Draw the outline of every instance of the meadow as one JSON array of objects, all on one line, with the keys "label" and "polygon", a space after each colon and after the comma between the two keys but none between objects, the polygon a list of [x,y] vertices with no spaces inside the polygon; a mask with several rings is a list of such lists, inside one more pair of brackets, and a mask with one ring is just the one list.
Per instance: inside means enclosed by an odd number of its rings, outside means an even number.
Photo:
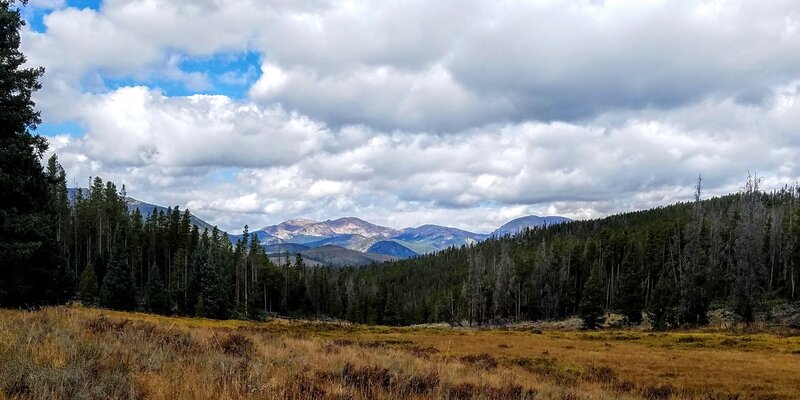
[{"label": "meadow", "polygon": [[165,317],[72,306],[46,308],[35,311],[0,310],[0,399],[567,399],[800,399],[800,336],[791,331],[716,329],[662,333],[639,330],[604,330],[587,332],[561,329],[486,329],[435,327],[394,328],[326,322],[274,320],[264,323]]}]

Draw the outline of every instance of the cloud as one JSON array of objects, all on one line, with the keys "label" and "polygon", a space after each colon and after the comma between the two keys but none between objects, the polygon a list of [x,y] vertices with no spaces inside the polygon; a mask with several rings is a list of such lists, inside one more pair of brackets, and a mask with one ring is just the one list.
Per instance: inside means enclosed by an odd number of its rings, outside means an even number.
[{"label": "cloud", "polygon": [[153,74],[171,75],[192,89],[205,89],[202,76],[175,73],[175,57],[203,57],[226,52],[257,51],[264,59],[261,76],[249,93],[260,104],[279,104],[333,127],[360,123],[381,130],[458,131],[481,125],[535,120],[580,122],[608,112],[678,108],[708,100],[730,99],[743,104],[757,104],[768,98],[775,87],[800,79],[800,5],[790,0],[771,1],[769,6],[749,1],[634,2],[626,1],[505,1],[500,3],[450,0],[433,3],[417,0],[393,3],[366,0],[325,2],[180,1],[108,0],[99,10],[66,8],[55,10],[45,17],[46,33],[29,33],[25,43],[32,62],[80,78],[96,70],[107,76],[130,76],[145,79]]},{"label": "cloud", "polygon": [[[383,2],[340,3],[312,16],[304,14],[280,20],[266,29],[259,44],[265,53],[268,66],[286,77],[278,90],[260,91],[257,83],[251,93],[256,100],[278,103],[333,125],[361,123],[382,129],[457,131],[478,125],[532,120],[551,121],[582,121],[612,111],[677,108],[711,99],[731,98],[740,103],[757,103],[769,96],[774,86],[798,79],[800,40],[797,27],[800,20],[800,5],[790,1],[774,2],[768,8],[753,2],[634,2],[510,1],[499,3],[463,2],[412,2],[387,7]],[[261,79],[268,81],[273,78],[266,71]]]},{"label": "cloud", "polygon": [[[219,96],[166,97],[154,90],[134,86],[99,95],[85,95],[85,104],[75,105],[88,130],[84,138],[59,138],[54,144],[72,178],[104,173],[110,178],[128,184],[130,193],[147,200],[170,199],[231,230],[246,223],[254,225],[300,216],[326,219],[335,216],[356,215],[388,224],[415,225],[429,222],[460,225],[465,228],[488,232],[506,216],[502,209],[590,218],[624,210],[645,208],[690,199],[695,176],[703,173],[709,195],[736,191],[748,171],[759,172],[772,187],[794,182],[800,174],[800,166],[791,155],[800,154],[800,133],[792,130],[800,110],[800,92],[778,89],[764,106],[742,105],[730,99],[704,102],[667,112],[608,116],[587,123],[531,122],[481,126],[453,134],[390,132],[354,127],[335,129],[298,114]],[[219,168],[236,168],[231,179],[212,179]],[[712,115],[716,123],[700,117]]]},{"label": "cloud", "polygon": [[[800,177],[800,103],[800,6],[795,1],[781,0],[767,4],[745,1],[500,1],[379,2],[362,0],[294,2],[108,0],[97,9],[55,6],[43,19],[44,32],[24,31],[23,42],[31,64],[47,67],[43,89],[35,98],[46,122],[73,121],[85,129],[83,136],[61,136],[50,139],[73,181],[83,182],[94,174],[126,184],[130,193],[143,200],[183,206],[228,230],[299,217],[324,219],[351,214],[395,227],[434,223],[487,232],[516,216],[532,213],[588,218],[689,199],[696,175],[703,173],[709,195],[736,191],[749,170],[760,174],[770,188],[794,182]],[[223,54],[254,54],[260,66],[238,65],[231,71],[184,70],[185,62],[216,59]],[[241,86],[247,92],[241,99],[215,93],[214,83]],[[182,85],[192,95],[171,97],[158,89],[160,81]]]}]

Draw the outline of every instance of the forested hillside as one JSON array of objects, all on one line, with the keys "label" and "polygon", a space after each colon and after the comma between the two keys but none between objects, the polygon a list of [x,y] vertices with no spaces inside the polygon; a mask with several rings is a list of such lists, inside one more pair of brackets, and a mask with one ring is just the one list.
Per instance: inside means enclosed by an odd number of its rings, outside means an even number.
[{"label": "forested hillside", "polygon": [[644,310],[656,328],[703,324],[707,322],[707,312],[712,305],[727,307],[741,321],[753,321],[768,303],[795,300],[800,260],[800,205],[798,188],[787,188],[769,193],[760,192],[758,178],[750,177],[739,193],[702,201],[699,182],[695,201],[587,221],[578,221],[525,231],[519,235],[486,241],[474,246],[447,250],[437,254],[363,269],[343,269],[335,273],[338,291],[347,302],[346,309],[335,308],[335,301],[327,312],[363,322],[394,322],[398,315],[402,324],[441,321],[468,321],[474,324],[520,320],[560,318],[580,314],[590,327],[602,321],[603,311],[610,310],[622,312],[630,323],[640,322]]},{"label": "forested hillside", "polygon": [[645,315],[656,328],[703,325],[711,305],[728,308],[740,321],[754,321],[771,303],[795,300],[800,251],[800,191],[792,187],[769,193],[759,191],[759,179],[750,176],[739,193],[702,201],[699,181],[694,201],[587,221],[577,221],[526,230],[517,235],[493,238],[471,246],[454,247],[431,255],[362,267],[307,266],[300,255],[284,254],[277,263],[270,260],[257,236],[246,232],[235,244],[217,229],[201,231],[191,223],[191,214],[176,207],[144,216],[137,208],[130,212],[115,184],[96,178],[86,196],[79,190],[73,202],[68,201],[64,173],[53,156],[46,172],[56,216],[54,229],[60,257],[75,278],[73,298],[111,308],[219,318],[260,318],[269,313],[293,316],[328,316],[360,322],[393,325],[444,321],[479,325],[523,320],[554,319],[580,314],[588,328],[601,324],[605,311],[620,311],[631,324],[639,323]]}]

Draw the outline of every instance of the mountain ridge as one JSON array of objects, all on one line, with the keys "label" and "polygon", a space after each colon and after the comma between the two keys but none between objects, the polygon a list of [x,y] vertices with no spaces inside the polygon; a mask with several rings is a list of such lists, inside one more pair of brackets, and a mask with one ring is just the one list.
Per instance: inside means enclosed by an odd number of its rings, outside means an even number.
[{"label": "mountain ridge", "polygon": [[[344,260],[359,265],[396,259],[410,258],[443,250],[450,247],[475,244],[491,237],[517,233],[526,227],[551,225],[572,220],[566,217],[529,215],[517,218],[507,222],[489,234],[477,233],[458,228],[432,224],[424,224],[416,227],[396,228],[379,225],[354,216],[347,216],[321,221],[305,218],[294,218],[272,225],[267,225],[249,233],[257,236],[268,254],[286,253],[309,255],[320,265],[328,265]],[[157,211],[165,212],[169,208],[129,197],[125,198],[129,212],[138,209],[145,216]],[[191,213],[191,222],[201,229],[213,230],[213,225]],[[69,201],[74,200],[77,189],[71,187],[68,191]],[[229,234],[230,241],[235,242],[241,238],[242,234]],[[81,189],[87,193],[89,189]]]},{"label": "mountain ridge", "polygon": [[280,244],[290,244],[301,245],[305,248],[310,249],[326,246],[335,246],[364,253],[383,255],[398,258],[409,258],[446,249],[450,247],[475,244],[491,237],[515,233],[527,227],[541,226],[570,221],[567,217],[531,215],[517,218],[508,222],[489,234],[477,233],[458,228],[432,224],[427,224],[399,229],[375,224],[357,217],[348,216],[320,221],[304,218],[291,219],[272,225],[268,225],[250,233],[259,236],[263,245],[273,248]]}]

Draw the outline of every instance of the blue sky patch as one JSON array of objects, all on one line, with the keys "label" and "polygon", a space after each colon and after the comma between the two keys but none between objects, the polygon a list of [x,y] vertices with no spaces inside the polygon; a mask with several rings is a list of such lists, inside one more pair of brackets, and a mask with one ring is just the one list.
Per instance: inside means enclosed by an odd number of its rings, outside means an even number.
[{"label": "blue sky patch", "polygon": [[260,72],[260,54],[250,51],[241,53],[221,53],[210,57],[200,58],[194,58],[186,56],[175,56],[181,59],[170,69],[155,72],[146,77],[123,76],[119,77],[110,77],[101,75],[103,84],[98,84],[96,77],[88,76],[83,82],[84,91],[96,92],[112,91],[122,87],[133,86],[145,86],[158,89],[168,96],[188,96],[196,94],[213,94],[224,95],[239,100],[246,98],[250,86],[258,79]]},{"label": "blue sky patch", "polygon": [[81,125],[73,121],[66,121],[68,122],[56,123],[46,123],[39,124],[35,132],[40,135],[44,136],[53,137],[60,135],[67,135],[71,137],[79,137],[84,134],[85,130]]},{"label": "blue sky patch", "polygon": [[215,168],[209,173],[209,177],[212,182],[223,183],[230,182],[234,181],[237,175],[242,169],[237,167],[222,167],[220,168]]}]

